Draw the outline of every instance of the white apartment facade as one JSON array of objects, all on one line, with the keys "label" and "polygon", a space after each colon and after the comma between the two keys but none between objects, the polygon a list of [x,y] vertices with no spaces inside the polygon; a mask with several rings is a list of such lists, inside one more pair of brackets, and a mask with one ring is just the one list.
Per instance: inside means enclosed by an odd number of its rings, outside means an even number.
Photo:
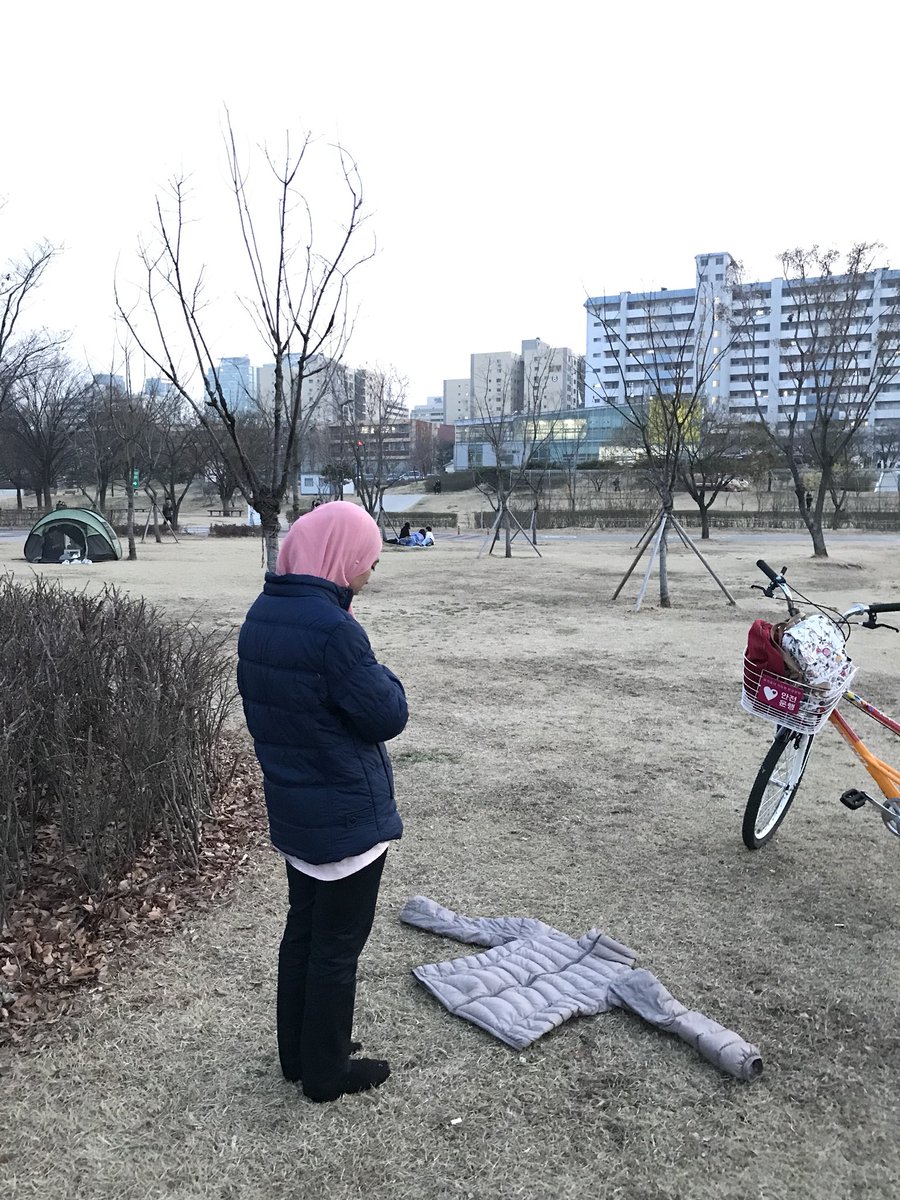
[{"label": "white apartment facade", "polygon": [[443,384],[443,395],[444,423],[454,425],[468,418],[471,410],[471,380],[467,377],[459,379],[444,379]]},{"label": "white apartment facade", "polygon": [[[301,413],[307,413],[313,408],[312,425],[323,426],[339,423],[342,419],[362,419],[372,409],[380,376],[364,368],[354,368],[319,355],[313,355],[307,362],[306,373],[301,386]],[[275,364],[266,364],[256,369],[256,400],[265,409],[274,403],[275,381]],[[284,388],[286,397],[291,395],[300,355],[290,354],[283,361]]]},{"label": "white apartment facade", "polygon": [[584,403],[583,359],[567,347],[553,347],[538,338],[522,340],[520,352],[501,351],[474,353],[470,359],[470,373],[467,389],[459,388],[459,402],[455,406],[447,402],[448,384],[463,384],[467,381],[445,381],[445,420],[453,425],[465,420],[476,420],[540,408],[544,413],[579,407]]},{"label": "white apartment facade", "polygon": [[436,425],[444,424],[444,413],[445,409],[443,396],[430,396],[424,405],[418,405],[410,409],[410,417],[414,420],[427,421]]},{"label": "white apartment facade", "polygon": [[[736,296],[734,259],[724,251],[697,255],[695,287],[689,289],[603,295],[586,300],[585,405],[622,403],[626,397],[644,395],[650,382],[642,366],[653,361],[655,376],[665,384],[666,372],[684,371],[683,387],[702,386],[707,402],[725,416],[742,419],[756,417],[758,404],[771,424],[777,423],[780,412],[791,405],[797,388],[789,339],[804,336],[803,313],[789,280],[779,279],[742,285]],[[900,299],[900,271],[880,269],[868,273],[859,295],[857,326],[874,362],[874,347],[882,322],[894,319]],[[900,419],[900,376],[885,383],[869,412],[869,427]],[[732,318],[746,322],[746,331],[723,353],[732,337]],[[862,378],[868,373],[864,353],[860,358]],[[745,313],[740,304],[752,304],[752,313]]]}]

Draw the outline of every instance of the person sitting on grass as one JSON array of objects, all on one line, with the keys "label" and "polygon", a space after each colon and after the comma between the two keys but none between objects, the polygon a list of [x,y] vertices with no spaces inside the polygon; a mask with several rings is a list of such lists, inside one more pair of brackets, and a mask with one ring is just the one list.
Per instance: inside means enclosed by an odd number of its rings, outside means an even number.
[{"label": "person sitting on grass", "polygon": [[389,544],[406,544],[404,540],[410,536],[410,526],[409,522],[405,522],[401,528],[398,537],[390,538],[385,538],[384,541]]},{"label": "person sitting on grass", "polygon": [[422,547],[425,545],[425,529],[408,533],[408,536],[399,538],[399,544],[407,546]]}]

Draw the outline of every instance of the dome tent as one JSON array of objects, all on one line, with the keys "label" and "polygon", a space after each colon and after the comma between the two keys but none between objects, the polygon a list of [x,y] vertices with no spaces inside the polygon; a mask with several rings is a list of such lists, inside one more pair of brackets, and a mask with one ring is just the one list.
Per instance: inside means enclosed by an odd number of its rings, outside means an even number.
[{"label": "dome tent", "polygon": [[52,511],[39,519],[31,529],[25,543],[25,558],[30,562],[58,563],[68,556],[67,552],[73,550],[78,551],[82,557],[95,562],[121,559],[122,553],[120,542],[114,530],[100,514],[92,510],[76,508],[65,508]]}]

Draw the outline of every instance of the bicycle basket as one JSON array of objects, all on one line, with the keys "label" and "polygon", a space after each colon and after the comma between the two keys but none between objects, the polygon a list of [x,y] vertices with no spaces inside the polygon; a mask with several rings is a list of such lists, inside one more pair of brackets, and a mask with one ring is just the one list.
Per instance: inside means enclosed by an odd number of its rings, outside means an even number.
[{"label": "bicycle basket", "polygon": [[745,656],[741,705],[744,710],[778,725],[802,734],[815,734],[822,728],[858,670],[848,659],[842,678],[828,686],[811,686],[799,680],[775,673]]}]

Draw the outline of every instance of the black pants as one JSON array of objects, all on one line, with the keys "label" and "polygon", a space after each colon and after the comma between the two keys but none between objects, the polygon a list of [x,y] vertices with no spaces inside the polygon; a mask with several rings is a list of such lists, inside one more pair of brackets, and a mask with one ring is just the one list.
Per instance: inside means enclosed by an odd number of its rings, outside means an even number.
[{"label": "black pants", "polygon": [[290,907],[279,952],[277,1002],[277,1032],[280,1061],[284,1077],[323,1092],[337,1085],[347,1072],[352,1029],[358,959],[371,930],[386,852],[366,867],[340,880],[323,882],[287,866]]}]

